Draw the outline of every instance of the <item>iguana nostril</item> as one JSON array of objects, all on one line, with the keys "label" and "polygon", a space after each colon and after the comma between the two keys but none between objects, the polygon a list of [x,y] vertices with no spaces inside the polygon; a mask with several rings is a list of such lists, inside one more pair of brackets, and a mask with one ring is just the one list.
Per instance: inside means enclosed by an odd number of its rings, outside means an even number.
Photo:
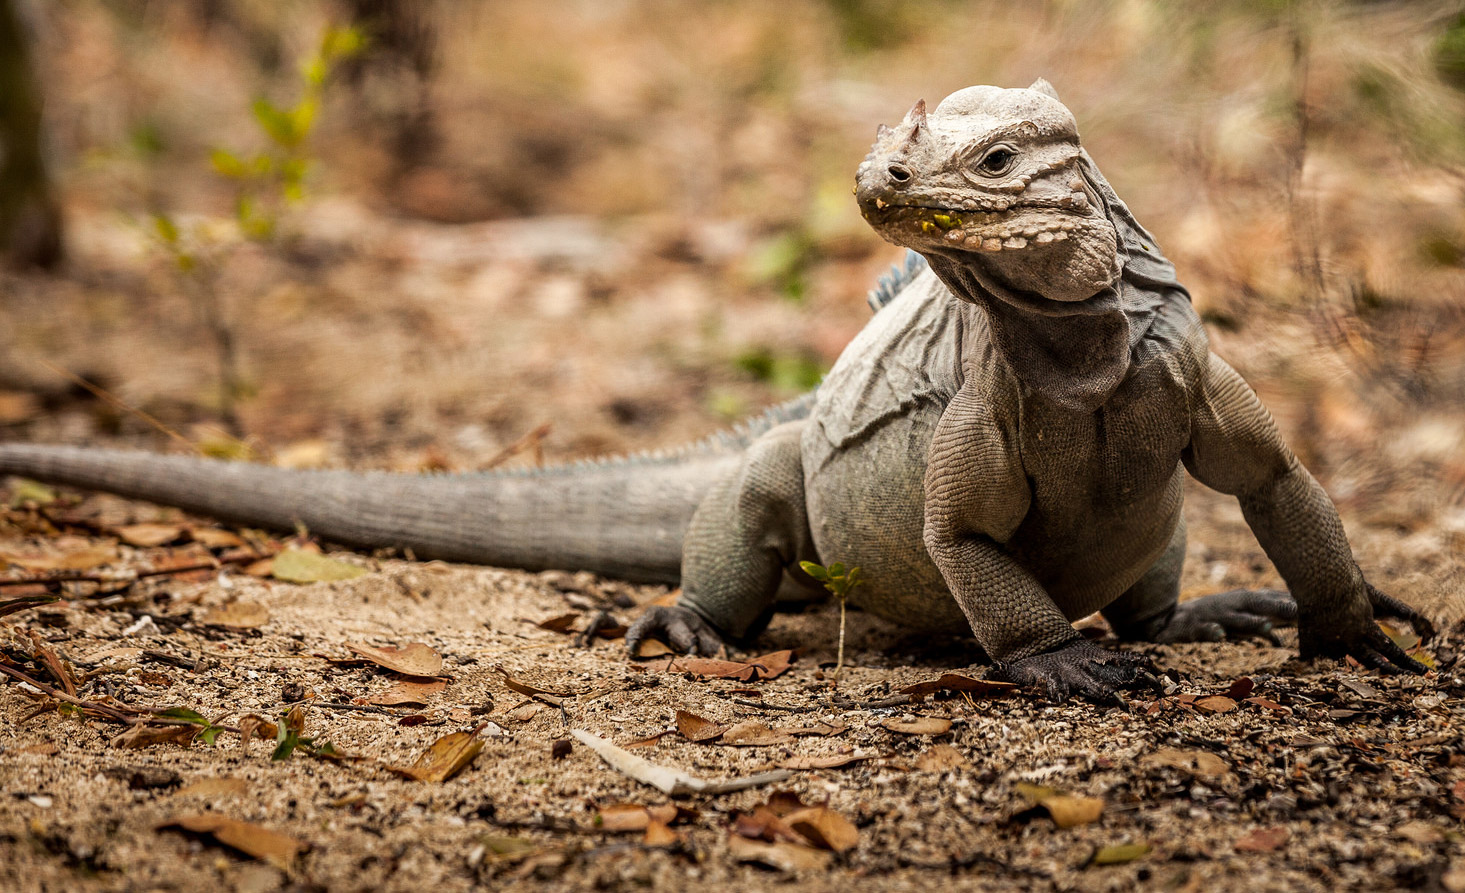
[{"label": "iguana nostril", "polygon": [[903,184],[911,180],[913,176],[912,170],[904,164],[895,163],[888,166],[888,174],[893,181],[899,184]]}]

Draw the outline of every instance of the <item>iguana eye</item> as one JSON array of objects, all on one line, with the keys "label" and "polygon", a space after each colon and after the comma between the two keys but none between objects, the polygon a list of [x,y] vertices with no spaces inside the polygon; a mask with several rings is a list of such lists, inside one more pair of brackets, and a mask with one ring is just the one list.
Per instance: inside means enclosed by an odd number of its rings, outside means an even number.
[{"label": "iguana eye", "polygon": [[1006,172],[1012,165],[1017,156],[1016,153],[1004,147],[996,147],[989,151],[977,165],[981,172],[988,175],[999,175]]}]

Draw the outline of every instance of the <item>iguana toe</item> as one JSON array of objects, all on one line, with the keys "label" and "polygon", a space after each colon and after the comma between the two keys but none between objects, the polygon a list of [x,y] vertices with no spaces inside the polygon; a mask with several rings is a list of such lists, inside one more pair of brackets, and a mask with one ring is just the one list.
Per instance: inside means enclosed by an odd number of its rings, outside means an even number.
[{"label": "iguana toe", "polygon": [[646,638],[664,636],[671,647],[686,654],[709,656],[716,654],[725,647],[720,635],[713,626],[692,610],[679,606],[653,606],[632,624],[626,635],[626,646],[629,654],[634,656],[638,647]]},{"label": "iguana toe", "polygon": [[1178,605],[1168,623],[1154,635],[1154,641],[1168,644],[1173,643],[1206,641],[1210,642],[1249,637],[1261,637],[1276,645],[1282,644],[1275,631],[1276,626],[1296,622],[1297,604],[1287,592],[1276,590],[1234,590],[1193,599]]}]

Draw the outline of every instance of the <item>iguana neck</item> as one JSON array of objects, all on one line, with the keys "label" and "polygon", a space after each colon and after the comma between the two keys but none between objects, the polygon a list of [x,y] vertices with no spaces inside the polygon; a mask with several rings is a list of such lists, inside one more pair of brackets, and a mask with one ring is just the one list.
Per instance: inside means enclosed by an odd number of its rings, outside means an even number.
[{"label": "iguana neck", "polygon": [[956,296],[979,306],[987,317],[995,346],[1020,382],[1057,403],[1073,410],[1091,412],[1104,403],[1128,373],[1133,338],[1130,320],[1120,299],[1122,284],[1103,289],[1085,301],[1053,301],[1031,293],[1015,291],[994,280],[980,265],[963,263],[949,256],[927,256],[933,271]]}]

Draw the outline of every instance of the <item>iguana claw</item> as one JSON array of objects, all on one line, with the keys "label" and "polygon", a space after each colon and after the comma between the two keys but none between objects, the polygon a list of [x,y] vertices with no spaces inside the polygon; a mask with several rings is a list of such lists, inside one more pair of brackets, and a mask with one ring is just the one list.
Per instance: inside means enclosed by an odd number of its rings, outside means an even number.
[{"label": "iguana claw", "polygon": [[1138,653],[1110,651],[1082,640],[1052,651],[1000,664],[994,670],[991,678],[1027,685],[1041,683],[1046,687],[1048,700],[1061,704],[1075,693],[1096,703],[1110,705],[1125,706],[1119,690],[1147,688],[1155,684],[1154,668],[1148,657]]},{"label": "iguana claw", "polygon": [[712,625],[692,610],[681,606],[651,606],[630,627],[626,634],[626,645],[628,653],[634,656],[640,643],[647,638],[664,634],[672,648],[690,655],[713,656],[725,647],[720,635]]}]

